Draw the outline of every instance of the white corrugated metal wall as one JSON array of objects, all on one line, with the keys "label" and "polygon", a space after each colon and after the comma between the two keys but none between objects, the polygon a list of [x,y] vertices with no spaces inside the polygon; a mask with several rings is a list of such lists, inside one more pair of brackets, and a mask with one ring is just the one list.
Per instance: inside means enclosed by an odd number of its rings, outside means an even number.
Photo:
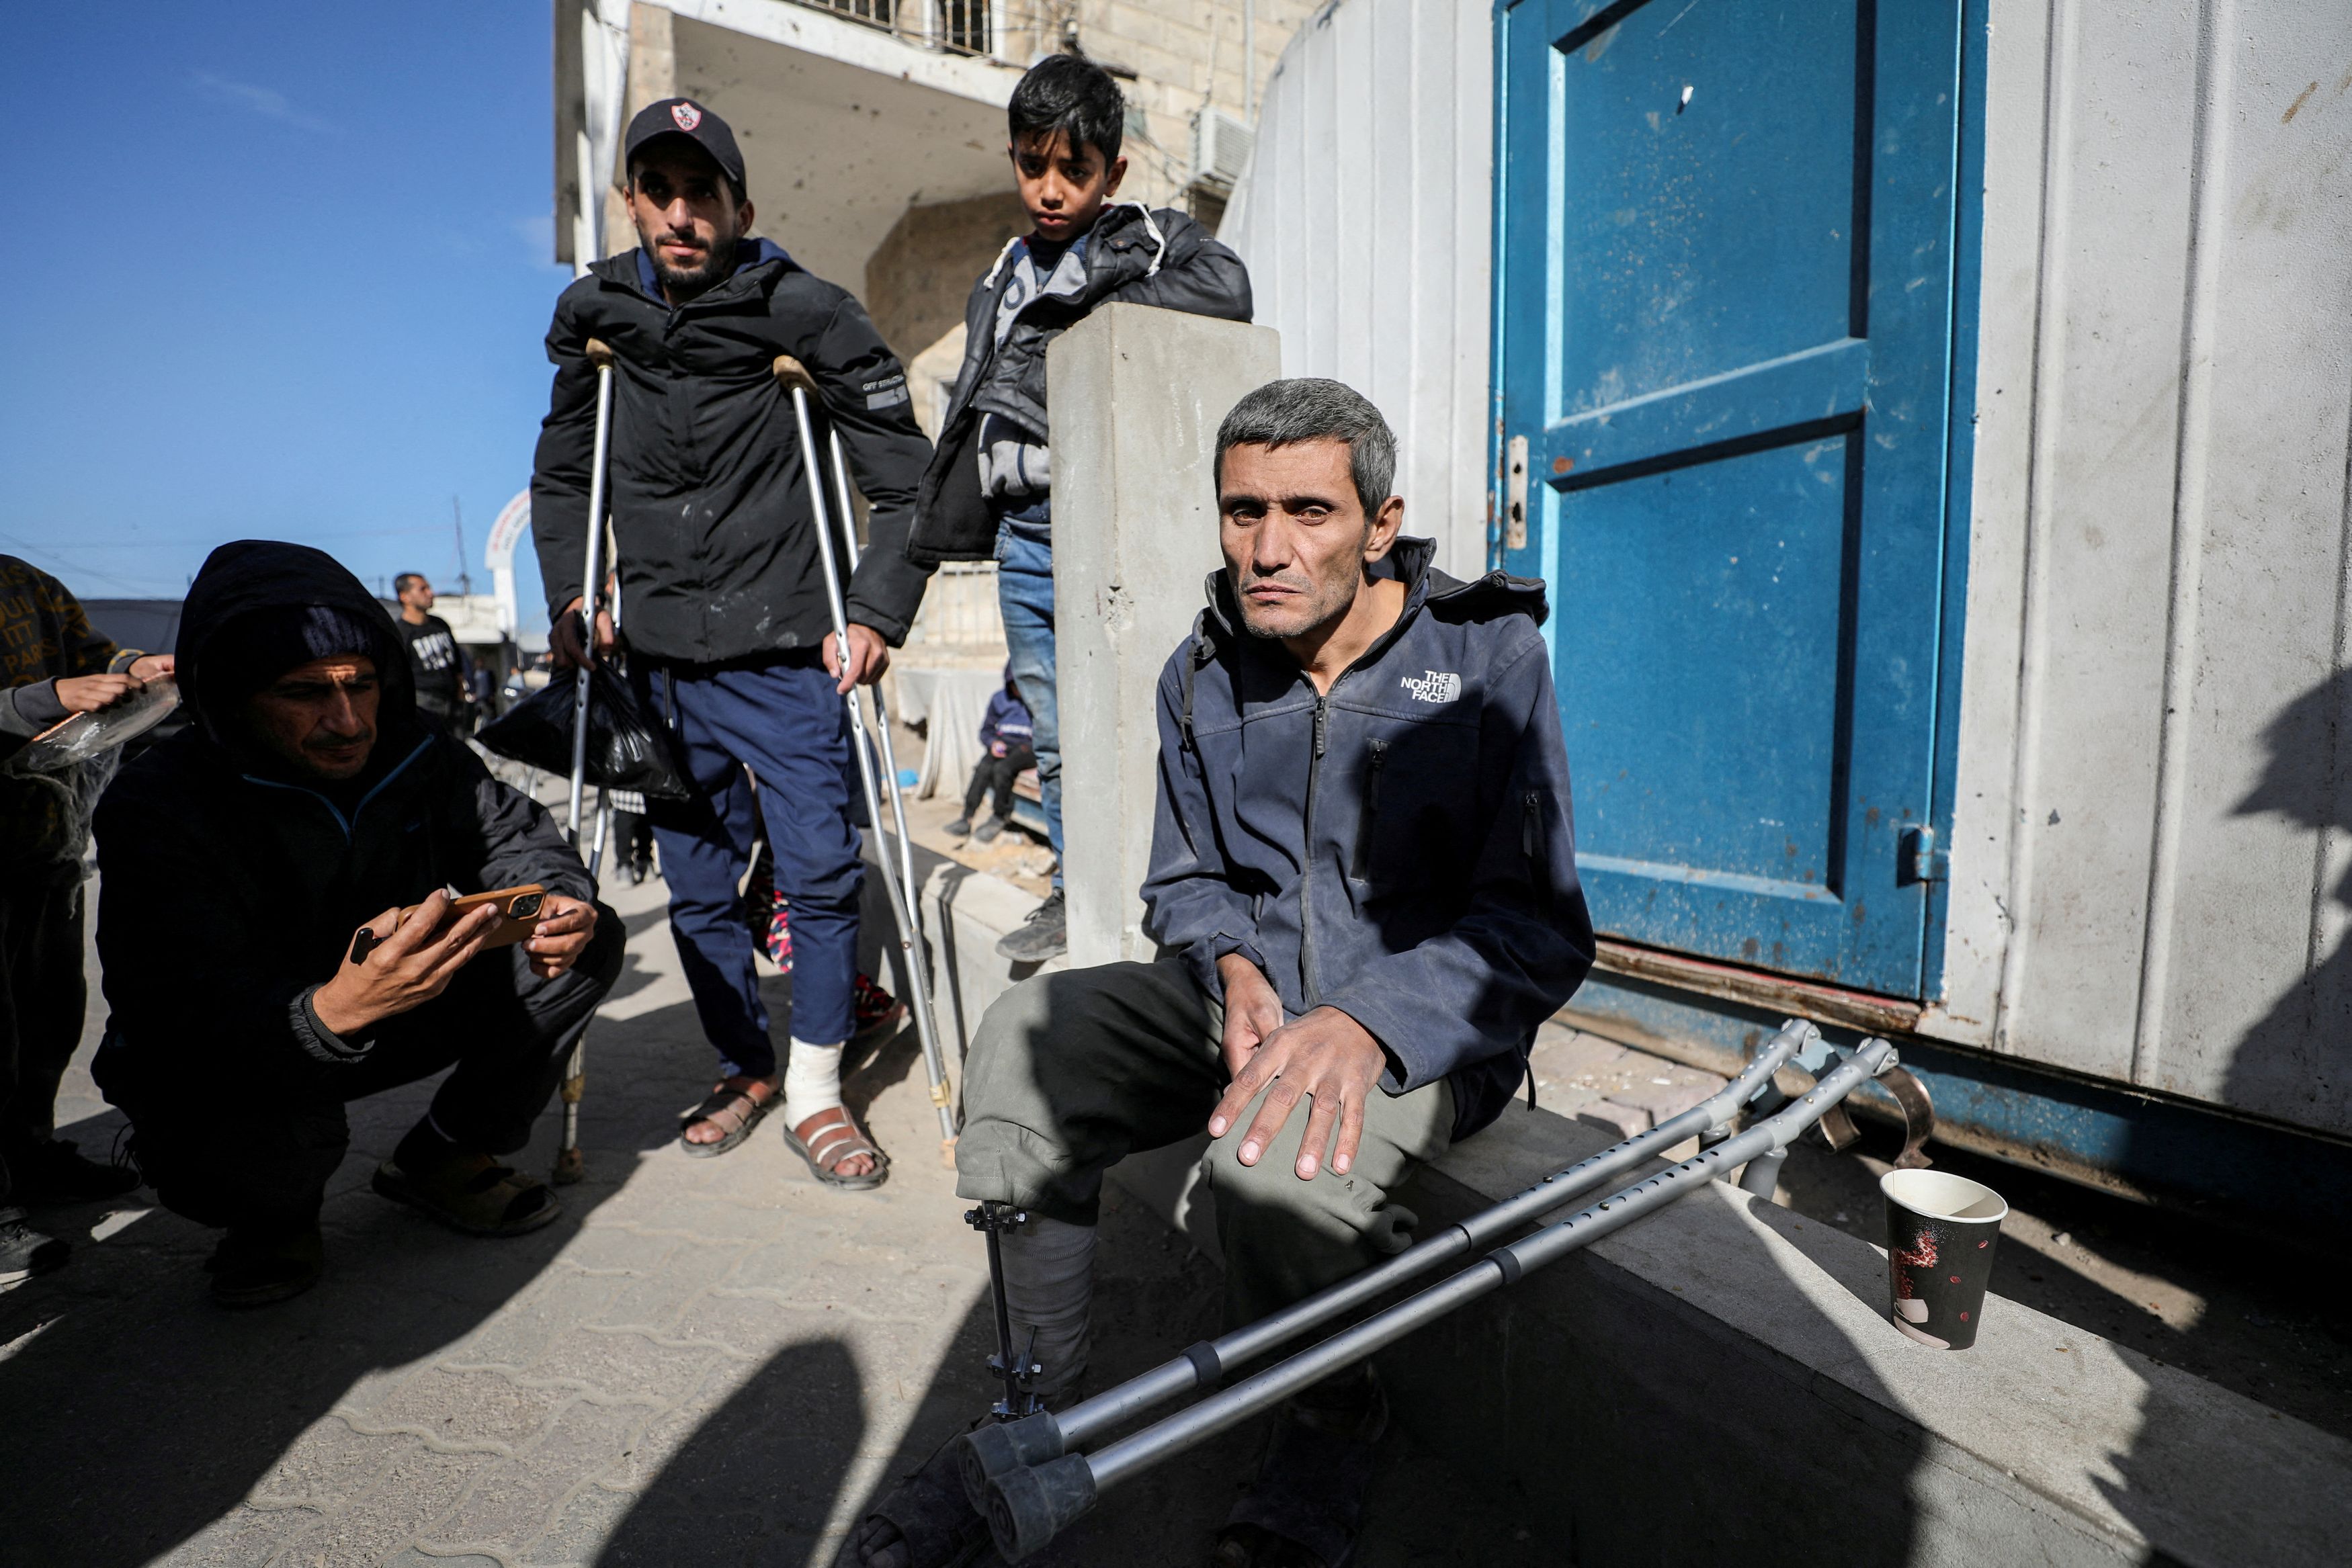
[{"label": "white corrugated metal wall", "polygon": [[[1944,993],[1924,1032],[2336,1133],[2352,1133],[2352,6],[2342,0],[2218,0],[2120,8],[2093,0],[1989,0],[1978,399],[1962,698]],[[1335,375],[1373,395],[1400,430],[1410,517],[1447,512],[1446,559],[1458,571],[1484,563],[1492,59],[1486,8],[1448,0],[1345,0],[1301,29],[1265,95],[1255,161],[1226,229],[1252,267],[1262,320],[1282,330],[1286,372]]]},{"label": "white corrugated metal wall", "polygon": [[1353,385],[1380,406],[1398,435],[1407,531],[1438,538],[1441,565],[1460,575],[1483,570],[1486,558],[1492,115],[1490,12],[1482,0],[1348,0],[1321,9],[1293,38],[1261,98],[1255,151],[1220,232],[1250,266],[1259,322],[1280,331],[1285,374],[1325,376]]},{"label": "white corrugated metal wall", "polygon": [[2352,755],[2347,748],[2347,441],[2352,441],[2352,7],[2338,0],[2236,0],[2123,8],[2090,0],[1991,0],[1977,456],[1948,982],[1952,1032],[2018,1055],[2338,1132],[2352,1132],[2352,957],[2346,946]]}]

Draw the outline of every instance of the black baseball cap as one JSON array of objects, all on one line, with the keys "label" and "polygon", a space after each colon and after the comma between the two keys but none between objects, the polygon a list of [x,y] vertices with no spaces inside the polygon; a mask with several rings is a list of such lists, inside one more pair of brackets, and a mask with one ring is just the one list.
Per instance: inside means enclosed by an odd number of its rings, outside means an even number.
[{"label": "black baseball cap", "polygon": [[687,98],[667,98],[647,106],[632,119],[625,135],[623,169],[631,168],[641,147],[664,136],[681,135],[692,140],[709,153],[740,191],[747,187],[744,163],[730,127],[711,110]]}]

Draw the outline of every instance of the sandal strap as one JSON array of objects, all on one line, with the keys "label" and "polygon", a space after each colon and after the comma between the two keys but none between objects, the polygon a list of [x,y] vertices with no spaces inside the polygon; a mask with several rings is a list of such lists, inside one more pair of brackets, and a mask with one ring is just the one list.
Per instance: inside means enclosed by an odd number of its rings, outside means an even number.
[{"label": "sandal strap", "polygon": [[879,1158],[879,1150],[866,1138],[845,1107],[830,1107],[809,1117],[794,1134],[802,1140],[811,1160],[830,1171],[844,1160],[863,1154]]},{"label": "sandal strap", "polygon": [[[733,1134],[761,1116],[778,1096],[772,1093],[767,1101],[755,1100],[747,1090],[728,1089],[722,1085],[681,1118],[688,1128],[701,1122],[719,1125],[723,1133]],[[720,1118],[733,1113],[737,1119],[730,1124]]]}]

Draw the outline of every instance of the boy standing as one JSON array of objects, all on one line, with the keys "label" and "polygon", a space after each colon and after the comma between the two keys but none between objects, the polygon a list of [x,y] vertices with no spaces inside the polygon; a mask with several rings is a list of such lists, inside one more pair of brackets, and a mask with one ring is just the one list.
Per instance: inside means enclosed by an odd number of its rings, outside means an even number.
[{"label": "boy standing", "polygon": [[994,559],[1013,677],[1031,714],[1040,790],[1056,865],[1049,897],[996,951],[1018,962],[1042,961],[1066,948],[1061,856],[1063,841],[1055,682],[1049,422],[1046,405],[1046,350],[1055,338],[1104,302],[1133,303],[1247,322],[1253,311],[1249,282],[1241,260],[1183,213],[1113,201],[1128,167],[1120,152],[1127,106],[1113,78],[1095,62],[1066,53],[1039,61],[1016,86],[1008,106],[1009,154],[1034,232],[1010,243],[967,302],[967,349],[933,457],[921,483],[907,558],[928,568],[947,560]]}]

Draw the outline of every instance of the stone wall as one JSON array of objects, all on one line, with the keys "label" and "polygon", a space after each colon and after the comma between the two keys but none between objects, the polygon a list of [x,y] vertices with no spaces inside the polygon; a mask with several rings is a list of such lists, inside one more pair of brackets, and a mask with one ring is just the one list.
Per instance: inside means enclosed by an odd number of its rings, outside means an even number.
[{"label": "stone wall", "polygon": [[1118,75],[1132,109],[1126,149],[1130,169],[1121,194],[1156,205],[1189,206],[1206,220],[1222,209],[1222,197],[1190,202],[1184,191],[1192,116],[1206,104],[1247,121],[1255,118],[1255,105],[1290,37],[1317,11],[1316,0],[1254,0],[1251,32],[1256,69],[1249,71],[1244,56],[1244,4],[1237,0],[1044,0],[1033,5],[1013,3],[1000,51],[1008,59],[1022,60],[1076,43],[1080,50]]},{"label": "stone wall", "polygon": [[963,308],[975,280],[986,272],[1006,242],[1028,229],[1024,210],[1013,189],[1008,164],[1007,189],[1003,194],[909,207],[874,252],[865,270],[863,300],[885,340],[908,364],[962,321]]}]

